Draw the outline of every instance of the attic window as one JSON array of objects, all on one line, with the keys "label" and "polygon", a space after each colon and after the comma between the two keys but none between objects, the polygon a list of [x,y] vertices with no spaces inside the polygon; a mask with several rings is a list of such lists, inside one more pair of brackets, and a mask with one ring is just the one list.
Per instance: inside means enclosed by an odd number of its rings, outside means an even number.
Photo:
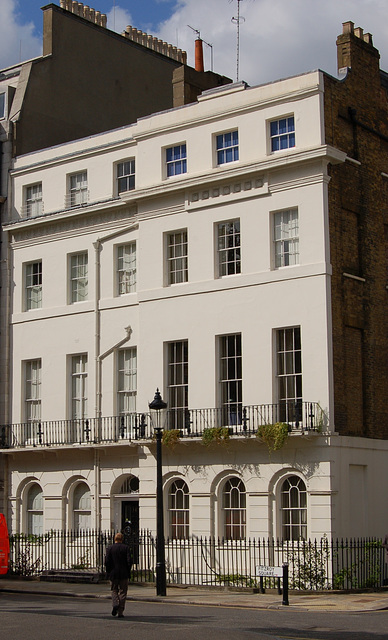
[{"label": "attic window", "polygon": [[5,93],[3,92],[4,93],[0,93],[0,119],[6,118],[5,117]]}]

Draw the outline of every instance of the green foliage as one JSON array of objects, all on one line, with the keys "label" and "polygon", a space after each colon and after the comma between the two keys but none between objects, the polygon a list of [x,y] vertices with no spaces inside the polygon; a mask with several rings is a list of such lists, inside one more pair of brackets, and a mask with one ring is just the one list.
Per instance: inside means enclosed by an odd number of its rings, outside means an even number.
[{"label": "green foliage", "polygon": [[171,429],[167,430],[164,430],[162,434],[162,443],[167,446],[173,449],[180,440],[182,434],[180,430],[176,429]]},{"label": "green foliage", "polygon": [[87,569],[91,567],[90,558],[90,549],[86,549],[85,555],[81,556],[78,558],[76,563],[70,565],[70,568],[76,570],[82,570]]},{"label": "green foliage", "polygon": [[11,565],[11,573],[25,577],[36,575],[42,571],[42,561],[40,557],[34,557],[34,548],[31,542],[27,542],[23,547],[18,549],[14,555],[14,559]]},{"label": "green foliage", "polygon": [[202,437],[202,441],[205,446],[209,446],[213,443],[218,444],[224,444],[229,442],[230,433],[228,427],[213,427],[204,429]]},{"label": "green foliage", "polygon": [[[381,578],[383,569],[382,565],[383,559],[381,552],[382,542],[380,540],[366,542],[358,551],[358,558],[348,568],[344,568],[336,573],[333,578],[333,587],[336,589],[354,589],[373,588],[380,585]],[[336,552],[337,557],[340,552]]]},{"label": "green foliage", "polygon": [[278,422],[273,424],[264,424],[259,426],[256,434],[257,438],[264,442],[267,446],[270,453],[271,453],[282,448],[288,436],[288,425],[283,422]]},{"label": "green foliage", "polygon": [[324,429],[325,423],[325,413],[318,401],[316,413],[316,430],[318,433],[322,433]]},{"label": "green foliage", "polygon": [[299,549],[289,552],[288,556],[288,560],[290,567],[290,575],[289,584],[291,589],[308,590],[321,590],[327,588],[327,573],[326,569],[330,555],[329,544],[325,535],[318,546],[316,542],[304,542],[299,545]]},{"label": "green foliage", "polygon": [[223,585],[234,587],[242,587],[255,588],[259,585],[257,579],[247,576],[239,574],[220,574],[216,576],[216,582],[217,582]]},{"label": "green foliage", "polygon": [[49,541],[52,536],[52,531],[42,534],[38,535],[34,534],[25,534],[21,533],[19,534],[15,533],[10,536],[10,544],[14,544],[21,543],[25,544],[27,543],[35,545],[39,545]]}]

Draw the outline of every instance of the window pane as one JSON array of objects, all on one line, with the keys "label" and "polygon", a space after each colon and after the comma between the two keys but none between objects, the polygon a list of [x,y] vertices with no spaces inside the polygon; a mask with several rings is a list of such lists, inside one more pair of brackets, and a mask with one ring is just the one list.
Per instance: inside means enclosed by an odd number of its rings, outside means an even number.
[{"label": "window pane", "polygon": [[33,535],[41,535],[43,532],[43,492],[41,488],[38,484],[33,484],[28,491],[27,500],[27,533]]},{"label": "window pane", "polygon": [[281,329],[277,331],[277,376],[278,398],[280,405],[280,419],[287,422],[298,420],[295,416],[295,408],[302,400],[302,379],[301,354],[300,327]]},{"label": "window pane", "polygon": [[132,348],[128,349],[120,350],[118,356],[118,407],[120,415],[127,415],[136,411],[137,379],[137,353],[136,348]]},{"label": "window pane", "polygon": [[5,93],[3,92],[4,93],[0,93],[0,118],[4,118],[5,116]]},{"label": "window pane", "polygon": [[77,206],[86,203],[88,200],[87,177],[87,172],[82,172],[82,173],[71,175],[69,183],[70,187],[70,206]]},{"label": "window pane", "polygon": [[91,522],[91,496],[89,487],[83,483],[77,485],[74,491],[73,498],[73,519],[74,529],[77,531],[89,529]]},{"label": "window pane", "polygon": [[[27,361],[25,364],[25,412],[26,422],[32,423],[35,422],[39,422],[41,418],[41,359],[37,360]],[[27,435],[28,440],[34,435],[33,431],[29,428]]]},{"label": "window pane", "polygon": [[168,283],[169,285],[176,284],[188,281],[188,249],[187,230],[181,230],[167,235],[167,271]]},{"label": "window pane", "polygon": [[78,355],[72,357],[72,379],[71,383],[72,389],[72,418],[79,420],[87,417],[87,355]]},{"label": "window pane", "polygon": [[229,425],[240,424],[242,417],[242,363],[241,340],[241,334],[234,334],[236,335],[220,336],[220,392],[221,404],[222,424]]},{"label": "window pane", "polygon": [[291,540],[306,539],[307,531],[306,522],[307,524],[307,497],[306,486],[302,479],[296,476],[292,476],[283,482],[281,492],[281,507],[282,535],[285,540]]},{"label": "window pane", "polygon": [[135,160],[130,160],[117,164],[117,176],[118,194],[131,190],[135,188]]},{"label": "window pane", "polygon": [[273,217],[274,257],[275,255],[275,268],[298,264],[299,262],[299,241],[298,212],[296,208],[275,213]]},{"label": "window pane", "polygon": [[170,536],[174,539],[183,539],[188,537],[189,533],[189,492],[187,484],[181,479],[177,479],[171,485],[169,493],[169,508]]},{"label": "window pane", "polygon": [[240,220],[236,220],[225,223],[218,223],[218,248],[219,276],[221,277],[228,275],[237,274],[241,272],[240,232]]},{"label": "window pane", "polygon": [[88,296],[88,257],[87,253],[83,253],[79,254],[73,255],[72,254],[70,264],[71,290],[71,302],[81,302],[87,300]]},{"label": "window pane", "polygon": [[25,284],[25,306],[26,310],[40,308],[42,305],[42,262],[38,260],[38,262],[27,264],[25,274],[26,281]]},{"label": "window pane", "polygon": [[177,146],[166,149],[166,161],[167,177],[169,177],[182,174],[187,172],[187,155],[186,144],[177,145]]},{"label": "window pane", "polygon": [[188,341],[170,342],[167,346],[167,375],[169,418],[168,427],[171,429],[181,429],[186,427],[186,421],[188,406]]},{"label": "window pane", "polygon": [[271,151],[276,151],[294,147],[295,145],[295,126],[294,117],[292,116],[286,118],[282,118],[278,120],[270,122]]},{"label": "window pane", "polygon": [[136,243],[132,241],[132,243],[118,247],[117,260],[118,294],[122,295],[136,291],[136,282],[137,278],[136,263]]},{"label": "window pane", "polygon": [[235,131],[229,132],[222,134],[216,136],[217,164],[222,164],[231,162],[239,160],[238,136],[238,132],[236,129]]},{"label": "window pane", "polygon": [[246,537],[246,493],[244,483],[238,478],[231,478],[225,483],[223,491],[222,500],[224,519],[224,535],[226,539],[233,540],[238,540]]}]

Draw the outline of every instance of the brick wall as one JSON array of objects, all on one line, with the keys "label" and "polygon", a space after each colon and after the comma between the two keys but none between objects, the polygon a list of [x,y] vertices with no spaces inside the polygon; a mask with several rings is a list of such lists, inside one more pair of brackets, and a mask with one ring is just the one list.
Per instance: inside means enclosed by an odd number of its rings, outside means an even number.
[{"label": "brick wall", "polygon": [[387,187],[388,161],[388,94],[379,67],[379,53],[373,46],[371,36],[353,28],[352,23],[344,23],[344,33],[337,38],[338,67],[349,67],[346,78],[341,81],[325,75],[325,128],[326,142],[346,152],[350,161],[329,168],[331,179],[329,186],[329,217],[331,260],[333,268],[332,290],[335,426],[341,434],[358,435],[388,439],[388,323],[387,256],[386,225],[388,221]]}]

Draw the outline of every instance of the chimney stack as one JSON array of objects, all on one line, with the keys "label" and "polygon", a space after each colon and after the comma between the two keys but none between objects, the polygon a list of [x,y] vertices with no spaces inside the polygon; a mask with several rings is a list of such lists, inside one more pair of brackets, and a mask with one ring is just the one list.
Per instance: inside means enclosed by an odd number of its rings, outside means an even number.
[{"label": "chimney stack", "polygon": [[195,41],[195,70],[199,72],[204,72],[203,48],[203,43],[202,39],[198,38]]},{"label": "chimney stack", "polygon": [[144,32],[135,28],[130,25],[128,25],[122,33],[124,37],[145,47],[162,54],[183,64],[187,64],[187,53],[178,48]]},{"label": "chimney stack", "polygon": [[379,53],[373,46],[372,34],[365,33],[361,27],[354,28],[354,22],[348,21],[343,23],[343,28],[342,33],[337,39],[337,55],[338,71],[340,74],[345,73],[348,68],[364,70],[365,72],[371,74],[371,69],[367,67],[373,62],[374,72],[378,67]]},{"label": "chimney stack", "polygon": [[75,0],[60,0],[60,7],[77,15],[84,18],[93,23],[106,28],[107,20],[107,16],[94,9],[89,7],[89,6]]}]

